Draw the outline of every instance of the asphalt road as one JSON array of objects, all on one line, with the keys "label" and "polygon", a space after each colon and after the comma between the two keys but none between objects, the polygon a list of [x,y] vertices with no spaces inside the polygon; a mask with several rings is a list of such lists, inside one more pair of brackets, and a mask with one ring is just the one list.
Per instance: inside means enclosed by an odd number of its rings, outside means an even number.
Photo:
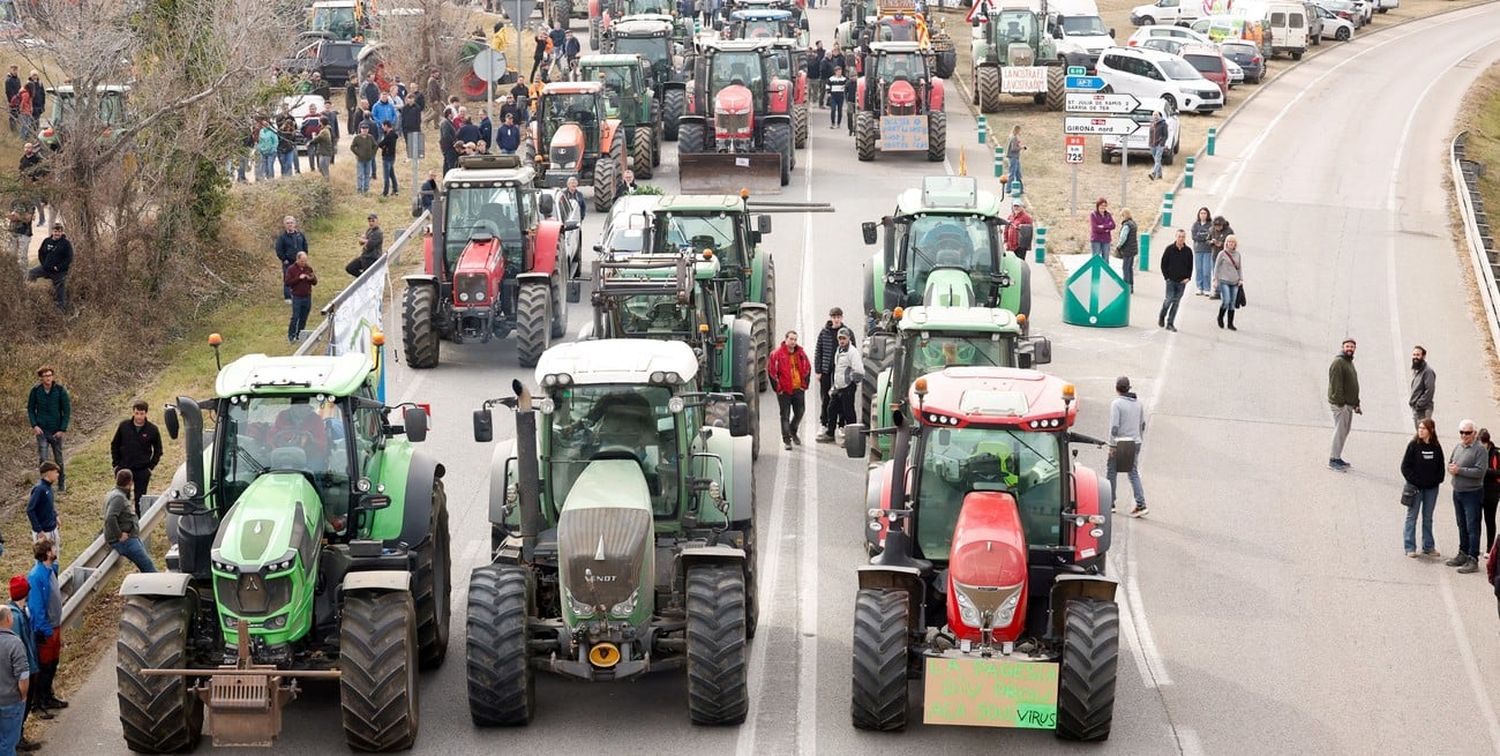
[{"label": "asphalt road", "polygon": [[[624,685],[586,685],[539,677],[537,719],[526,729],[479,731],[469,721],[463,677],[462,614],[469,570],[486,560],[487,449],[471,441],[468,417],[482,398],[505,394],[518,369],[512,344],[444,346],[442,366],[426,372],[392,366],[390,399],[431,402],[435,418],[427,449],[447,464],[456,569],[454,633],[448,664],[423,679],[421,753],[469,754],[507,749],[649,754],[720,752],[866,754],[929,750],[966,754],[1001,749],[1135,753],[1500,753],[1493,691],[1500,691],[1494,600],[1482,578],[1401,556],[1397,464],[1410,427],[1405,406],[1406,355],[1412,342],[1425,343],[1440,377],[1437,417],[1447,445],[1464,415],[1484,423],[1491,385],[1459,272],[1467,263],[1450,242],[1445,186],[1447,130],[1467,84],[1500,54],[1500,6],[1458,12],[1358,40],[1297,68],[1257,99],[1220,138],[1219,156],[1202,161],[1197,187],[1178,197],[1180,220],[1202,203],[1229,216],[1242,239],[1249,301],[1236,334],[1214,328],[1212,303],[1189,295],[1174,336],[1154,327],[1160,279],[1142,274],[1130,329],[1092,330],[1062,325],[1058,296],[1038,267],[1033,329],[1055,339],[1053,371],[1078,383],[1083,432],[1102,434],[1115,375],[1130,374],[1151,411],[1143,468],[1152,515],[1119,523],[1111,565],[1122,582],[1124,632],[1113,736],[1104,746],[1069,746],[1047,733],[915,726],[902,735],[875,735],[853,731],[848,719],[849,649],[855,566],[862,563],[862,466],[826,444],[784,450],[769,442],[759,463],[762,630],[751,646],[752,719],[737,729],[690,726],[682,675],[667,673]],[[814,110],[810,140],[785,198],[833,202],[835,216],[778,215],[769,242],[778,264],[778,323],[813,335],[831,305],[857,310],[865,258],[857,222],[880,217],[919,176],[945,169],[912,156],[856,163],[850,140]],[[111,655],[52,728],[45,753],[121,753]],[[1327,362],[1346,333],[1359,339],[1364,406],[1344,456],[1356,466],[1343,475],[1325,468],[1330,423],[1323,398]],[[288,708],[279,754],[342,752],[336,689],[313,687]],[[974,146],[973,122],[951,91],[949,170],[963,144],[979,172],[989,165]],[[1446,496],[1437,510],[1438,547],[1450,555],[1457,537]],[[814,38],[829,39],[836,12],[816,10]],[[675,152],[669,148],[657,183],[673,189]],[[775,439],[774,402],[763,404],[763,432]],[[575,330],[589,315],[581,304],[570,312]],[[1088,450],[1081,461],[1102,469],[1103,455]],[[589,215],[585,240],[597,234],[602,218]]]}]

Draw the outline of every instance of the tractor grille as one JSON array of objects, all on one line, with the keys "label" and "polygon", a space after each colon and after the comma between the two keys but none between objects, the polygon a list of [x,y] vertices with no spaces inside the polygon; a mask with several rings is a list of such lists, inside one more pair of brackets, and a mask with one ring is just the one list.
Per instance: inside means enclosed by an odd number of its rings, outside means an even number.
[{"label": "tractor grille", "polygon": [[604,508],[585,508],[563,511],[557,528],[560,552],[569,590],[575,599],[592,606],[609,608],[627,599],[635,591],[647,549],[654,547],[651,513],[644,509]]},{"label": "tractor grille", "polygon": [[258,617],[270,614],[283,608],[291,601],[292,588],[290,577],[267,578],[257,573],[245,573],[236,578],[220,576],[215,577],[215,593],[222,607],[227,611],[240,617]]},{"label": "tractor grille", "polygon": [[915,104],[907,104],[905,105],[891,105],[889,108],[889,115],[917,115],[917,108]]},{"label": "tractor grille", "polygon": [[717,127],[719,132],[731,135],[740,135],[750,132],[751,114],[747,112],[739,114],[720,114],[717,119]]},{"label": "tractor grille", "polygon": [[551,157],[552,167],[565,170],[574,170],[578,169],[579,155],[579,149],[575,146],[561,146],[555,147],[551,150]]},{"label": "tractor grille", "polygon": [[466,274],[455,277],[454,294],[457,305],[472,305],[485,303],[487,286],[486,276],[480,274]]}]

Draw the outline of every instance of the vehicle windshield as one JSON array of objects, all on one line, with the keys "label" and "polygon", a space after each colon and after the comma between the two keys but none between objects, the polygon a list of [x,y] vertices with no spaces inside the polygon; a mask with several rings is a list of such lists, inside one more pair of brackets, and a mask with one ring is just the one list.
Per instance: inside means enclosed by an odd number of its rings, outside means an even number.
[{"label": "vehicle windshield", "polygon": [[635,54],[647,61],[654,67],[670,64],[671,51],[669,46],[670,40],[665,36],[643,37],[626,37],[616,36],[614,40],[614,52],[621,54]]},{"label": "vehicle windshield", "polygon": [[968,271],[979,301],[986,301],[991,286],[989,278],[995,267],[991,231],[983,216],[945,215],[926,215],[916,217],[907,224],[898,223],[895,227],[898,235],[899,264],[904,263],[907,271],[908,305],[922,304],[927,278],[934,268],[953,268]]},{"label": "vehicle windshield", "polygon": [[743,19],[739,22],[742,28],[742,37],[749,39],[773,38],[781,36],[781,22],[777,20],[765,19]]},{"label": "vehicle windshield", "polygon": [[1065,16],[1060,19],[1061,28],[1066,36],[1108,36],[1109,32],[1101,18],[1097,16]]},{"label": "vehicle windshield", "polygon": [[544,95],[543,105],[548,115],[548,121],[556,126],[566,122],[574,122],[586,128],[597,121],[595,94],[589,93],[549,93]]},{"label": "vehicle windshield", "polygon": [[[1036,36],[1036,25],[1035,16],[1027,10],[1002,10],[997,19],[992,19],[990,23],[995,24],[997,38],[1003,43],[1016,42],[1034,43]],[[1064,27],[1066,31],[1068,19],[1064,19]]]},{"label": "vehicle windshield", "polygon": [[691,336],[696,328],[694,306],[690,303],[679,302],[675,293],[633,295],[617,301],[617,306],[610,315],[614,333],[620,336],[636,336],[649,338],[668,336]]},{"label": "vehicle windshield", "polygon": [[883,56],[879,64],[879,73],[881,81],[889,83],[899,78],[914,82],[923,77],[925,69],[921,56],[915,53],[894,53]]},{"label": "vehicle windshield", "polygon": [[631,83],[629,79],[629,69],[617,66],[608,66],[584,71],[583,75],[585,79],[600,82],[604,87],[606,113],[607,117],[618,117],[624,92],[631,88]]},{"label": "vehicle windshield", "polygon": [[1015,494],[1028,545],[1044,547],[1059,545],[1062,492],[1058,433],[1028,432],[1004,429],[971,427],[955,429],[925,429],[918,453],[921,465],[916,522],[916,540],[924,559],[947,561],[954,528],[966,494],[975,491],[1007,491]]},{"label": "vehicle windshield", "polygon": [[347,508],[350,490],[350,466],[343,400],[330,397],[275,396],[238,398],[223,404],[228,408],[220,413],[217,432],[224,449],[217,461],[218,506],[228,509],[256,478],[267,472],[289,471],[307,474],[320,493],[325,512],[337,512]]},{"label": "vehicle windshield", "polygon": [[352,39],[356,34],[356,23],[354,7],[318,7],[313,9],[313,17],[310,27],[312,31],[325,32],[330,34],[334,39],[347,40]]},{"label": "vehicle windshield", "polygon": [[523,238],[518,190],[515,186],[492,186],[488,187],[454,187],[445,193],[445,254],[450,270],[454,266],[470,239],[479,236],[498,237],[507,252],[520,250]]},{"label": "vehicle windshield", "polygon": [[674,516],[678,502],[679,456],[675,418],[667,406],[671,390],[662,386],[620,385],[590,385],[559,389],[555,396],[555,408],[550,417],[551,440],[547,474],[551,487],[551,502],[560,509],[565,506],[574,483],[592,461],[602,459],[629,459],[638,463],[645,478],[654,514],[659,517]]},{"label": "vehicle windshield", "polygon": [[1194,80],[1203,78],[1197,69],[1180,59],[1173,58],[1159,61],[1159,65],[1168,78],[1175,80]]},{"label": "vehicle windshield", "polygon": [[1221,57],[1217,55],[1197,54],[1188,54],[1183,56],[1186,61],[1191,64],[1193,68],[1202,73],[1222,73],[1224,69],[1223,61]]},{"label": "vehicle windshield", "polygon": [[712,248],[723,266],[737,266],[745,264],[746,260],[740,248],[735,217],[725,213],[709,215],[691,215],[669,214],[664,217],[665,223],[659,227],[654,251],[659,253],[674,254],[685,252],[700,253],[706,248]]},{"label": "vehicle windshield", "polygon": [[920,333],[912,342],[907,354],[911,367],[908,374],[914,377],[950,366],[982,366],[1013,367],[1011,356],[1014,351],[1014,341],[1012,336],[1002,335],[996,340],[987,334],[952,335]]},{"label": "vehicle windshield", "polygon": [[748,87],[758,103],[764,92],[764,85],[760,52],[749,51],[747,52],[719,52],[712,57],[710,77],[713,91],[716,92],[732,84],[736,84]]}]

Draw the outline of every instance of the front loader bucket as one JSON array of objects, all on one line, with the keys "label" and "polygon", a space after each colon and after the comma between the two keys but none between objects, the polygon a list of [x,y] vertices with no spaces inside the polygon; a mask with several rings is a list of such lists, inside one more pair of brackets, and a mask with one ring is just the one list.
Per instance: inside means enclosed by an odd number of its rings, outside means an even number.
[{"label": "front loader bucket", "polygon": [[684,194],[734,194],[745,188],[755,195],[776,194],[781,193],[781,154],[773,152],[758,153],[680,153],[679,158],[679,181]]}]

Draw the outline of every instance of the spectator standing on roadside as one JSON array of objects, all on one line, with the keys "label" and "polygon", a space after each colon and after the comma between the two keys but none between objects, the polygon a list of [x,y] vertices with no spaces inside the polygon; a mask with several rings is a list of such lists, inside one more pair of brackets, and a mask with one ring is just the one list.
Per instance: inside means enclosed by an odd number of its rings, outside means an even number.
[{"label": "spectator standing on roadside", "polygon": [[458,162],[456,127],[450,118],[441,118],[439,125],[439,145],[442,156],[442,171],[444,175],[455,167]]},{"label": "spectator standing on roadside", "polygon": [[1006,153],[1008,174],[1008,183],[1004,188],[1007,194],[1011,193],[1014,187],[1020,186],[1022,194],[1024,194],[1024,187],[1021,160],[1021,154],[1026,148],[1020,139],[1021,126],[1017,124],[1012,128],[1007,144]]},{"label": "spectator standing on roadside", "polygon": [[9,118],[8,125],[11,132],[17,132],[19,123],[19,109],[17,98],[23,88],[18,73],[18,66],[12,63],[9,67],[5,80],[5,98],[9,108]]},{"label": "spectator standing on roadside", "polygon": [[1107,199],[1100,197],[1096,202],[1095,209],[1090,216],[1091,237],[1090,237],[1092,254],[1097,257],[1107,257],[1112,239],[1112,232],[1116,225],[1113,217],[1109,212]]},{"label": "spectator standing on roadside", "polygon": [[357,131],[360,112],[360,100],[357,80],[351,77],[347,82],[344,92],[346,117],[346,122],[352,133]]},{"label": "spectator standing on roadside", "polygon": [[1176,239],[1164,251],[1159,265],[1164,279],[1165,291],[1164,301],[1159,312],[1158,325],[1170,332],[1176,332],[1175,319],[1189,280],[1192,276],[1194,263],[1194,253],[1187,243],[1187,233],[1180,228],[1176,233]]},{"label": "spectator standing on roadside", "polygon": [[[159,464],[163,451],[163,446],[160,431],[148,418],[149,406],[145,400],[135,400],[131,406],[131,418],[120,422],[111,443],[112,470],[127,469],[132,472],[135,494],[133,498],[136,514],[140,514],[140,498],[147,493],[154,469]],[[299,252],[296,259],[300,262],[306,259],[306,252]]]},{"label": "spectator standing on roadside", "polygon": [[816,440],[825,443],[832,443],[835,439],[835,432],[839,415],[836,403],[837,397],[832,394],[834,361],[838,346],[838,332],[843,329],[843,310],[839,307],[832,307],[829,312],[829,319],[816,337],[814,356],[814,369],[818,377],[819,405],[820,413],[819,420],[821,431]]},{"label": "spectator standing on roadside", "polygon": [[544,67],[544,61],[549,45],[550,39],[547,34],[539,30],[534,39],[533,66],[527,80],[536,80],[539,71]]},{"label": "spectator standing on roadside", "polygon": [[396,152],[399,141],[399,136],[392,123],[383,123],[381,136],[378,144],[382,162],[383,176],[382,197],[399,195],[399,188],[395,168]]},{"label": "spectator standing on roadside", "polygon": [[441,107],[444,101],[442,80],[438,72],[434,70],[429,75],[425,89],[425,103],[431,105],[429,117],[435,126],[442,120]]},{"label": "spectator standing on roadside", "polygon": [[310,140],[307,149],[310,160],[315,168],[325,180],[330,179],[330,167],[335,151],[335,146],[331,129],[325,122],[321,122],[316,131]]},{"label": "spectator standing on roadside", "polygon": [[[308,244],[305,234],[300,231],[297,220],[294,216],[288,215],[283,218],[283,229],[278,235],[274,243],[275,252],[285,275],[287,269],[296,261],[298,253],[308,253]],[[290,288],[284,285],[283,292],[284,301],[289,303],[291,298]]]},{"label": "spectator standing on roadside", "polygon": [[1231,235],[1225,238],[1223,249],[1217,254],[1214,269],[1214,285],[1221,303],[1218,313],[1218,326],[1224,329],[1227,316],[1227,329],[1236,332],[1235,313],[1240,306],[1239,300],[1243,283],[1242,256],[1237,247],[1237,238]]},{"label": "spectator standing on roadside", "polygon": [[572,203],[578,213],[578,220],[581,224],[586,214],[586,204],[579,188],[579,183],[576,176],[570,176],[567,180],[562,196],[567,200]]},{"label": "spectator standing on roadside", "polygon": [[48,279],[52,285],[55,303],[59,310],[67,311],[66,281],[74,256],[74,251],[70,242],[67,238],[63,224],[56,220],[52,225],[49,237],[41,243],[38,253],[38,264],[27,273],[27,282],[43,278]]},{"label": "spectator standing on roadside", "polygon": [[399,116],[396,108],[391,99],[390,94],[382,92],[377,99],[373,100],[370,110],[371,117],[382,131],[387,126],[394,128],[399,122]]},{"label": "spectator standing on roadside", "polygon": [[327,153],[329,165],[334,164],[336,157],[336,149],[341,137],[341,133],[339,121],[338,112],[332,107],[331,103],[325,103],[321,115],[330,136],[331,148]]},{"label": "spectator standing on roadside", "polygon": [[563,45],[563,56],[566,62],[565,75],[569,74],[576,70],[578,59],[581,54],[581,43],[570,29],[565,32],[565,37]]},{"label": "spectator standing on roadside", "polygon": [[[1210,251],[1213,256],[1213,265],[1216,272],[1219,254],[1224,249],[1226,241],[1234,232],[1228,221],[1222,216],[1216,216],[1211,225],[1208,239]],[[1212,283],[1210,298],[1216,300],[1221,299],[1218,283]]]},{"label": "spectator standing on roadside", "polygon": [[359,255],[346,266],[346,271],[350,276],[358,277],[379,259],[382,253],[383,239],[383,233],[379,226],[377,214],[371,213],[367,217],[368,226],[365,235],[360,238],[361,250]]},{"label": "spectator standing on roadside", "polygon": [[357,160],[356,191],[360,194],[367,194],[375,172],[375,156],[378,149],[377,142],[371,134],[367,125],[361,124],[359,128],[359,132],[353,139],[350,146],[350,150]]},{"label": "spectator standing on roadside", "polygon": [[30,492],[26,510],[31,530],[33,543],[45,538],[56,544],[60,544],[60,520],[56,509],[54,488],[59,478],[59,467],[55,462],[42,462],[39,467],[39,479]]},{"label": "spectator standing on roadside", "polygon": [[277,150],[279,143],[279,137],[275,129],[271,128],[269,121],[265,119],[259,119],[259,130],[255,147],[258,160],[256,181],[274,179],[276,172]]},{"label": "spectator standing on roadside", "polygon": [[66,472],[63,447],[63,437],[68,430],[71,419],[71,400],[67,389],[61,384],[56,382],[54,369],[49,366],[43,366],[36,371],[40,382],[32,388],[28,396],[27,417],[35,437],[39,465],[48,461],[49,450],[51,459],[59,468],[56,490],[63,493],[66,489]]},{"label": "spectator standing on roadside", "polygon": [[300,174],[300,165],[297,159],[296,149],[300,136],[295,120],[288,116],[281,119],[277,125],[277,143],[276,154],[280,164],[281,175],[285,177],[295,173]]},{"label": "spectator standing on roadside", "polygon": [[32,676],[26,646],[16,634],[14,617],[9,606],[0,606],[0,753],[11,754],[16,752],[21,741]]},{"label": "spectator standing on roadside", "polygon": [[1014,200],[1011,206],[1011,214],[1004,232],[1004,238],[1006,249],[1024,260],[1028,251],[1031,247],[1033,235],[1033,220],[1019,200]]},{"label": "spectator standing on roadside", "polygon": [[7,229],[10,233],[20,268],[24,271],[29,268],[30,245],[32,236],[33,209],[29,203],[18,200],[13,203],[10,211],[7,216]]},{"label": "spectator standing on roadside", "polygon": [[487,109],[480,108],[480,120],[478,124],[479,136],[479,141],[482,145],[482,151],[488,153],[493,143],[493,123]]},{"label": "spectator standing on roadside", "polygon": [[375,103],[379,102],[382,94],[374,72],[370,72],[361,84],[359,90],[359,98],[364,101],[364,110],[369,111]]},{"label": "spectator standing on roadside", "polygon": [[496,143],[500,154],[511,155],[515,154],[519,148],[521,138],[520,129],[515,125],[513,114],[507,113],[496,135]]},{"label": "spectator standing on roadside", "polygon": [[438,173],[435,171],[430,171],[426,181],[420,186],[420,199],[422,210],[431,212],[432,204],[434,199],[439,190]]},{"label": "spectator standing on roadside", "polygon": [[472,120],[466,108],[460,108],[456,121],[457,125],[456,140],[465,144],[481,142],[481,133],[478,126]]},{"label": "spectator standing on roadside", "polygon": [[843,66],[835,66],[830,76],[826,79],[825,84],[829,98],[830,122],[830,129],[837,129],[842,122],[848,79],[845,75]]},{"label": "spectator standing on roadside", "polygon": [[1154,180],[1162,178],[1162,161],[1164,153],[1167,148],[1168,128],[1165,121],[1161,117],[1159,113],[1153,113],[1151,117],[1149,136],[1149,145],[1153,160],[1153,168],[1147,178]]},{"label": "spectator standing on roadside", "polygon": [[1437,437],[1434,422],[1428,418],[1418,422],[1416,434],[1408,444],[1401,463],[1401,472],[1406,488],[1403,492],[1403,502],[1408,500],[1408,491],[1416,491],[1407,507],[1404,526],[1404,546],[1406,557],[1418,557],[1416,541],[1416,525],[1419,513],[1422,521],[1422,544],[1421,555],[1432,557],[1441,556],[1435,546],[1432,525],[1433,516],[1440,485],[1444,479],[1443,451]]},{"label": "spectator standing on roadside", "polygon": [[1209,242],[1212,225],[1211,213],[1207,207],[1200,207],[1191,230],[1195,274],[1196,296],[1209,296],[1212,278],[1212,268],[1214,260],[1214,251]]},{"label": "spectator standing on roadside", "polygon": [[1414,422],[1420,424],[1421,420],[1431,417],[1434,405],[1436,377],[1435,372],[1426,361],[1426,350],[1422,345],[1413,346],[1411,358],[1412,376],[1410,382],[1409,406],[1412,410]]},{"label": "spectator standing on roadside", "polygon": [[[1342,459],[1342,453],[1352,422],[1353,415],[1362,413],[1360,402],[1358,374],[1353,362],[1357,346],[1355,339],[1347,338],[1342,342],[1340,352],[1330,364],[1327,397],[1334,422],[1334,432],[1330,451],[1329,468],[1343,472],[1351,465]],[[1226,299],[1232,300],[1232,296],[1226,294]]]},{"label": "spectator standing on roadside", "polygon": [[805,410],[805,393],[812,371],[811,363],[805,351],[798,343],[798,333],[788,330],[782,343],[769,357],[767,368],[770,383],[776,395],[778,403],[781,432],[784,448],[791,451],[793,444],[801,445],[799,430]]},{"label": "spectator standing on roadside", "polygon": [[68,707],[68,702],[57,698],[53,688],[59,664],[62,644],[61,633],[61,615],[63,604],[58,577],[58,545],[44,539],[36,542],[33,547],[34,565],[28,575],[28,608],[33,627],[39,665],[35,705],[47,709],[63,709]]},{"label": "spectator standing on roadside", "polygon": [[[24,575],[16,574],[10,579],[9,586],[10,600],[7,605],[14,623],[14,633],[22,641],[26,651],[31,679],[36,680],[41,670],[36,643],[34,626],[27,605],[29,593],[29,583]],[[55,717],[36,702],[36,687],[32,686],[27,690],[24,722],[34,710],[41,719],[51,720]],[[44,744],[40,741],[27,741],[24,736],[16,746],[16,752],[30,752],[38,750]]]},{"label": "spectator standing on roadside", "polygon": [[30,73],[28,79],[23,88],[29,92],[31,104],[30,123],[38,126],[40,117],[45,111],[47,97],[46,88],[40,80],[40,72],[33,69]]},{"label": "spectator standing on roadside", "polygon": [[1480,523],[1483,500],[1483,482],[1487,469],[1487,450],[1478,441],[1476,427],[1472,420],[1466,419],[1459,424],[1460,441],[1449,455],[1447,471],[1452,477],[1452,493],[1459,535],[1459,552],[1445,564],[1464,574],[1476,572],[1481,538]]},{"label": "spectator standing on roadside", "polygon": [[[317,284],[317,276],[308,262],[308,258],[306,252],[299,252],[292,266],[288,267],[284,274],[284,281],[291,291],[291,313],[287,335],[289,343],[297,343],[300,339],[300,334],[305,328],[312,305],[312,287]],[[144,486],[137,473],[137,504],[139,500],[139,487]]]},{"label": "spectator standing on roadside", "polygon": [[1122,268],[1123,276],[1127,289],[1133,293],[1134,287],[1134,275],[1135,259],[1139,252],[1138,227],[1129,208],[1122,208],[1120,212],[1121,221],[1119,242],[1115,250],[1116,256],[1122,260]]},{"label": "spectator standing on roadside", "polygon": [[808,98],[811,106],[822,106],[825,80],[824,79],[823,64],[826,53],[823,43],[820,39],[815,44],[815,48],[808,53],[806,66],[809,89]]},{"label": "spectator standing on roadside", "polygon": [[1484,532],[1484,537],[1480,544],[1480,551],[1486,554],[1490,551],[1496,536],[1496,523],[1497,505],[1500,505],[1500,451],[1493,442],[1488,428],[1480,428],[1478,437],[1486,452],[1486,468],[1483,487],[1482,509]]},{"label": "spectator standing on roadside", "polygon": [[400,126],[399,130],[406,144],[406,158],[411,159],[420,159],[425,157],[425,141],[422,131],[421,121],[423,112],[426,108],[426,95],[420,91],[415,91],[406,100],[400,111]]},{"label": "spectator standing on roadside", "polygon": [[[156,568],[139,537],[139,523],[131,502],[133,476],[127,468],[116,472],[116,486],[107,494],[104,509],[104,538],[115,552],[134,563],[140,572],[147,573],[157,572]],[[37,590],[34,582],[31,590]]]},{"label": "spectator standing on roadside", "polygon": [[836,428],[859,422],[855,410],[855,399],[863,379],[864,369],[860,352],[854,345],[853,332],[846,326],[838,330],[833,369],[833,390],[835,394]]},{"label": "spectator standing on roadside", "polygon": [[19,161],[18,171],[27,189],[28,199],[35,207],[35,212],[30,214],[38,227],[44,225],[47,214],[47,204],[39,185],[51,172],[44,163],[39,144],[28,141],[23,148],[23,153]]},{"label": "spectator standing on roadside", "polygon": [[[1120,376],[1116,382],[1117,396],[1110,405],[1110,433],[1107,475],[1111,484],[1112,497],[1117,495],[1116,481],[1118,472],[1125,471],[1132,488],[1135,504],[1129,514],[1134,517],[1143,516],[1149,512],[1139,471],[1139,458],[1143,444],[1146,424],[1143,408],[1131,387],[1128,377]],[[1127,452],[1121,453],[1121,444],[1126,444]],[[1129,469],[1120,470],[1126,463]],[[1114,510],[1113,498],[1110,509]]]}]

